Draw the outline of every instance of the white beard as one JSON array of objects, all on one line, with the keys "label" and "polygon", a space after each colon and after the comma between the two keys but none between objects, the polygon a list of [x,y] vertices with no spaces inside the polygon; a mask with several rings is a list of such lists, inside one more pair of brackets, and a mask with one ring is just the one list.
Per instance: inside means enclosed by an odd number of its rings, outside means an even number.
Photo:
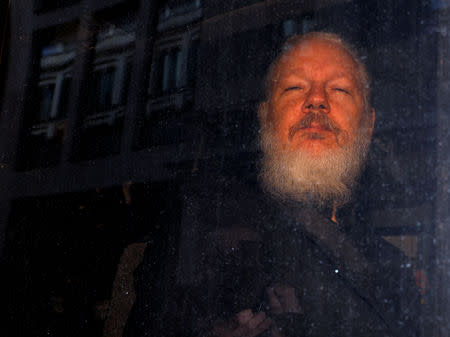
[{"label": "white beard", "polygon": [[366,158],[371,139],[363,131],[361,127],[354,142],[325,152],[318,157],[313,157],[307,152],[303,150],[285,150],[274,135],[272,130],[262,129],[260,139],[260,145],[264,155],[260,175],[264,189],[278,200],[292,201],[321,207],[326,206],[330,207],[334,205],[341,206],[347,203],[351,198],[352,191],[358,179]]}]

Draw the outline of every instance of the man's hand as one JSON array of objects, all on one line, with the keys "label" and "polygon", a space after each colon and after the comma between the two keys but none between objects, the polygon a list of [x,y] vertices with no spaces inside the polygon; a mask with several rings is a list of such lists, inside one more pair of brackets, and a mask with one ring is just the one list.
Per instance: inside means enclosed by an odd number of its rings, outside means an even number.
[{"label": "man's hand", "polygon": [[302,311],[295,293],[295,289],[287,286],[278,284],[273,287],[270,287],[266,289],[269,298],[269,302],[271,309],[274,314],[289,313],[302,313]]},{"label": "man's hand", "polygon": [[[295,293],[295,289],[284,285],[277,284],[273,287],[270,287],[266,289],[272,313],[276,315],[284,313],[302,313],[302,311]],[[285,337],[284,333],[281,333],[278,326],[274,323],[271,327],[271,337]]]},{"label": "man's hand", "polygon": [[242,311],[238,313],[233,321],[215,325],[213,329],[213,336],[222,337],[252,337],[257,336],[268,329],[271,325],[273,321],[269,318],[266,318],[265,312],[254,313],[249,309]]}]

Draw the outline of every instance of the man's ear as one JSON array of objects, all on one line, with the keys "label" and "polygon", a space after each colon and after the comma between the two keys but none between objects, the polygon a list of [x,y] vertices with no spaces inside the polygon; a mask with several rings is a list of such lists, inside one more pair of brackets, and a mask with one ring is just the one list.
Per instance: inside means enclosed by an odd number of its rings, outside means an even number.
[{"label": "man's ear", "polygon": [[268,111],[269,111],[268,106],[268,102],[264,101],[262,102],[261,102],[258,108],[258,117],[261,129],[262,128],[263,128],[267,125]]}]

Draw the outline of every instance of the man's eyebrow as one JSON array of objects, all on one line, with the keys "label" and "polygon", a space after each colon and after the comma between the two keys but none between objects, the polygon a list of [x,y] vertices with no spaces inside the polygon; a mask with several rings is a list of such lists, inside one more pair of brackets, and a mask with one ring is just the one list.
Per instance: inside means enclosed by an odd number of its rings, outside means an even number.
[{"label": "man's eyebrow", "polygon": [[295,80],[304,78],[304,74],[302,73],[292,71],[288,71],[290,72],[283,74],[279,74],[279,75],[276,80],[278,82],[280,82],[284,80],[291,80],[291,79]]},{"label": "man's eyebrow", "polygon": [[336,81],[344,80],[345,81],[357,82],[357,78],[352,74],[340,74],[330,79],[329,82]]},{"label": "man's eyebrow", "polygon": [[[306,77],[303,72],[293,71],[289,71],[289,72],[285,74],[281,74],[272,82],[277,83],[279,83],[283,81],[298,80],[306,79],[304,78]],[[358,77],[351,73],[339,73],[327,80],[327,82],[342,81],[347,81],[351,82],[356,85],[358,84]]]}]

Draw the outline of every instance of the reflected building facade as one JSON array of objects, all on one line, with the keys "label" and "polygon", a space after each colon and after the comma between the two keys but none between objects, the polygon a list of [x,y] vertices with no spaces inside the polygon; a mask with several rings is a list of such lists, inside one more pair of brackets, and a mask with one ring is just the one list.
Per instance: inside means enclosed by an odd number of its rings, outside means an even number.
[{"label": "reflected building facade", "polygon": [[[436,302],[437,284],[442,281],[435,257],[445,256],[447,247],[435,239],[447,232],[438,225],[448,220],[448,178],[443,178],[443,163],[448,162],[448,134],[443,129],[448,124],[445,89],[448,81],[448,38],[443,28],[448,26],[449,8],[437,1],[368,1],[320,0],[307,2],[242,0],[238,1],[199,0],[133,1],[53,1],[35,0],[33,7],[23,0],[12,3],[6,73],[0,115],[0,179],[4,191],[0,196],[0,217],[3,259],[9,275],[9,286],[18,281],[20,285],[8,302],[12,328],[18,337],[29,335],[20,326],[37,326],[36,335],[56,335],[72,324],[74,336],[83,333],[101,335],[103,320],[99,307],[110,299],[115,272],[124,248],[134,242],[164,242],[154,254],[166,274],[174,273],[182,231],[183,187],[196,176],[210,172],[255,181],[256,174],[258,123],[255,109],[263,97],[262,82],[267,68],[284,40],[292,35],[315,30],[339,32],[359,48],[372,76],[373,103],[378,114],[365,186],[369,192],[368,215],[374,229],[412,258],[416,269],[426,271],[433,286],[424,298],[423,311],[427,315],[444,314],[448,304]],[[423,330],[435,327],[431,321],[424,319]]]}]

